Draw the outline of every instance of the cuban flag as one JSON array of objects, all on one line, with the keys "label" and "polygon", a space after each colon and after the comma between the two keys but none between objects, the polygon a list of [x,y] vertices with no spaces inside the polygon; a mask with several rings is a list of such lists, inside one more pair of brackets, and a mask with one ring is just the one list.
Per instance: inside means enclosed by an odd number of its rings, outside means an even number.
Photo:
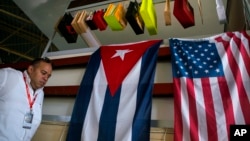
[{"label": "cuban flag", "polygon": [[149,141],[150,133],[151,110],[152,104],[152,93],[154,78],[158,50],[162,40],[152,40],[148,41],[125,44],[118,44],[106,46],[102,46],[92,54],[81,83],[76,99],[70,123],[67,137],[67,141]]}]

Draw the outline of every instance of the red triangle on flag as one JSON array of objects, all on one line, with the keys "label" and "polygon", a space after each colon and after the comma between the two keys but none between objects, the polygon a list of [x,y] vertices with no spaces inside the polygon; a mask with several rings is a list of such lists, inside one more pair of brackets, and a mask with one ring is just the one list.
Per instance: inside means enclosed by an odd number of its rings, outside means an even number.
[{"label": "red triangle on flag", "polygon": [[135,43],[128,44],[124,44],[105,46],[101,46],[100,51],[101,49],[101,56],[104,68],[105,73],[110,91],[112,96],[114,96],[116,91],[118,89],[125,78],[130,71],[141,57],[142,57],[146,50],[156,43],[160,41],[161,40],[153,40],[151,41],[147,41]]}]

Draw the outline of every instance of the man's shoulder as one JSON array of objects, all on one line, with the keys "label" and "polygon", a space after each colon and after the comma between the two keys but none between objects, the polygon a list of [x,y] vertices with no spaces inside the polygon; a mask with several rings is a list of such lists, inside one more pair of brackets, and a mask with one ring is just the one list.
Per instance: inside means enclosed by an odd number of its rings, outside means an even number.
[{"label": "man's shoulder", "polygon": [[0,69],[0,71],[10,74],[14,75],[14,74],[18,75],[22,73],[20,70],[17,70],[13,68],[9,67],[5,68]]},{"label": "man's shoulder", "polygon": [[0,69],[0,90],[4,85],[6,88],[8,84],[8,86],[13,85],[14,85],[19,82],[19,80],[21,77],[22,76],[22,72],[18,70],[11,68],[4,68]]}]

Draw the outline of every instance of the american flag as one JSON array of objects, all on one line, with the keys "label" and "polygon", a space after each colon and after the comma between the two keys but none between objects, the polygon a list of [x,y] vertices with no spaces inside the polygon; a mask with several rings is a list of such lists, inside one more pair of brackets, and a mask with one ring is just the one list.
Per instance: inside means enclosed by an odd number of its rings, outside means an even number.
[{"label": "american flag", "polygon": [[249,79],[250,71],[250,57],[249,42],[250,38],[245,31],[242,32],[228,32],[206,38],[198,39],[185,39],[173,38],[169,39],[172,57],[172,65],[174,89],[174,104],[175,117],[174,128],[175,132],[174,139],[176,141],[229,141],[230,124],[250,124],[250,83]]}]

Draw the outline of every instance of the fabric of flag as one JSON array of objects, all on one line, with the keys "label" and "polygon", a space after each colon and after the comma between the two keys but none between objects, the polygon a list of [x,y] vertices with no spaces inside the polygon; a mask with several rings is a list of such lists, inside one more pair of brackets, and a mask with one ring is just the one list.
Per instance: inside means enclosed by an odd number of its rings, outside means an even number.
[{"label": "fabric of flag", "polygon": [[92,54],[81,83],[76,99],[71,119],[67,136],[67,141],[149,141],[150,133],[151,112],[152,102],[152,93],[158,50],[162,40],[149,40],[151,41],[146,41],[124,44],[117,44],[106,46],[102,46]]},{"label": "fabric of flag", "polygon": [[250,55],[249,44],[250,38],[245,31],[241,32],[228,32],[206,38],[198,39],[185,39],[173,38],[169,39],[172,58],[172,65],[174,89],[174,118],[174,128],[175,132],[174,139],[176,141],[229,141],[230,125],[235,124],[250,124],[250,114],[249,110],[250,106],[250,82],[249,78],[250,72]]}]

